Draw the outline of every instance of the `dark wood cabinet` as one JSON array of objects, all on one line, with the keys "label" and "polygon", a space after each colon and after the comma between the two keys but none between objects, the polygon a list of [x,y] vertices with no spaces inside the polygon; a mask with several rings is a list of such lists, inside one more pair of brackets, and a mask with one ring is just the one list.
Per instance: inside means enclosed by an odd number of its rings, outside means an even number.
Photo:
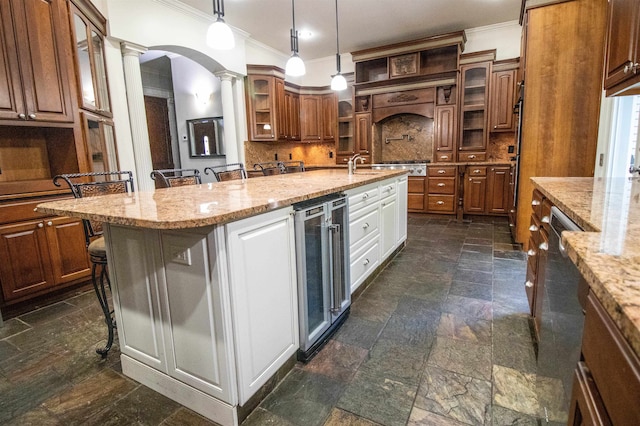
[{"label": "dark wood cabinet", "polygon": [[66,2],[62,0],[1,0],[0,5],[0,19],[2,23],[0,30],[0,95],[0,119],[16,121],[16,125],[35,122],[74,122],[72,87],[73,76],[71,66],[70,37],[66,9]]},{"label": "dark wood cabinet", "polygon": [[491,166],[487,172],[487,213],[498,214],[507,214],[509,205],[510,171],[510,166]]},{"label": "dark wood cabinet", "polygon": [[323,138],[323,127],[322,120],[323,116],[322,103],[322,97],[318,95],[301,95],[300,99],[301,111],[300,115],[301,121],[301,140],[305,142],[320,142]]},{"label": "dark wood cabinet", "polygon": [[285,90],[284,95],[284,106],[286,119],[285,122],[286,129],[285,135],[285,139],[292,141],[300,141],[301,137],[300,114],[300,98],[299,94]]},{"label": "dark wood cabinet", "polygon": [[2,284],[3,298],[5,302],[21,301],[35,294],[41,294],[68,283],[87,279],[90,274],[90,265],[86,250],[83,226],[81,220],[63,217],[53,217],[40,220],[34,220],[0,226],[0,255],[4,260],[0,266],[0,280]]},{"label": "dark wood cabinet", "polygon": [[284,80],[278,78],[274,78],[275,116],[277,124],[276,127],[277,132],[275,137],[279,140],[286,140],[289,138],[290,134],[286,104],[287,104],[286,100],[285,85]]},{"label": "dark wood cabinet", "polygon": [[455,214],[457,205],[456,201],[457,189],[457,166],[436,166],[427,167],[426,201],[425,210],[428,213],[451,214]]},{"label": "dark wood cabinet", "polygon": [[640,0],[608,0],[608,15],[606,61],[604,84],[607,96],[618,95],[640,94]]},{"label": "dark wood cabinet", "polygon": [[275,83],[276,77],[263,75],[247,75],[247,106],[249,111],[248,118],[249,133],[252,141],[276,141],[278,133],[276,115],[276,102]]},{"label": "dark wood cabinet", "polygon": [[338,111],[337,98],[336,94],[332,93],[328,94],[323,94],[321,98],[322,104],[322,140],[325,142],[336,142],[337,130],[337,115]]},{"label": "dark wood cabinet", "polygon": [[[488,124],[489,87],[491,68],[491,61],[477,62],[460,66],[461,79],[460,118],[460,133],[458,150],[482,154],[486,152],[488,136],[487,128]],[[459,161],[480,161],[485,159],[478,156]]]},{"label": "dark wood cabinet", "polygon": [[572,388],[572,398],[569,410],[568,426],[608,426],[612,425],[607,413],[592,376],[589,370],[584,362],[579,362],[574,374],[574,378]]},{"label": "dark wood cabinet", "polygon": [[436,106],[434,110],[434,139],[435,153],[434,160],[437,162],[454,162],[455,138],[457,132],[456,105],[447,105],[445,106]]},{"label": "dark wood cabinet", "polygon": [[355,114],[355,149],[356,153],[360,153],[365,159],[365,162],[370,162],[370,155],[372,139],[372,134],[371,136],[372,118],[370,112],[359,112]]},{"label": "dark wood cabinet", "polygon": [[408,211],[411,212],[422,213],[426,211],[426,203],[427,197],[426,188],[427,178],[422,176],[408,176],[408,190],[407,201]]},{"label": "dark wood cabinet", "polygon": [[[491,132],[515,132],[515,118],[513,109],[516,100],[515,96],[517,79],[517,61],[506,62],[502,61],[494,63],[490,87],[491,94],[490,99],[490,121],[489,128]],[[503,67],[508,66],[513,63],[513,69],[502,70]]]},{"label": "dark wood cabinet", "polygon": [[472,214],[485,214],[486,188],[487,180],[486,176],[472,176],[465,179],[464,194],[464,212]]}]

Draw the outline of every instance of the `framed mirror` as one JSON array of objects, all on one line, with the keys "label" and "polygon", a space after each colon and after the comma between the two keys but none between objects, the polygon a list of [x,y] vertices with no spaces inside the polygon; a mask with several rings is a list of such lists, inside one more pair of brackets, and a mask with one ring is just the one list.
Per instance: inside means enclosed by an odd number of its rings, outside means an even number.
[{"label": "framed mirror", "polygon": [[223,136],[223,117],[210,117],[208,118],[203,118],[187,120],[187,126],[189,138],[189,147],[190,157],[194,158],[215,157],[225,156]]}]

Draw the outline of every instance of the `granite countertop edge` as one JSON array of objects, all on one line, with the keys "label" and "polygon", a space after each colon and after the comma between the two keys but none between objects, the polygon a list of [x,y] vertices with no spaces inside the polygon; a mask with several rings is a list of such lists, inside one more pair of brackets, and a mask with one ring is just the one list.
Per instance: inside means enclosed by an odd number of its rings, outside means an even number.
[{"label": "granite countertop edge", "polygon": [[[598,248],[602,242],[601,226],[592,222],[586,210],[574,207],[578,190],[571,190],[571,183],[585,184],[590,182],[593,187],[594,178],[567,178],[567,190],[559,190],[549,189],[549,183],[556,183],[555,178],[533,177],[531,181],[535,187],[554,203],[558,208],[582,228],[586,232],[563,232],[561,237],[569,256],[589,285],[590,289],[601,303],[637,356],[640,356],[640,250],[634,254],[614,255],[600,252]],[[633,247],[633,236],[628,236],[628,246]]]}]

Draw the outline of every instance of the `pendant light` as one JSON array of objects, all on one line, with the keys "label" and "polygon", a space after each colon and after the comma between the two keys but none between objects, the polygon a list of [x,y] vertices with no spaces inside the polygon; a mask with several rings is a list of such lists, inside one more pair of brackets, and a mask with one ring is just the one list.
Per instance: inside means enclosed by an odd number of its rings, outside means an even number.
[{"label": "pendant light", "polygon": [[293,27],[290,31],[291,42],[291,46],[292,54],[286,64],[285,71],[286,74],[292,76],[300,76],[305,75],[306,71],[304,63],[298,55],[298,33],[295,28],[295,13],[294,0],[292,0],[292,15]]},{"label": "pendant light", "polygon": [[224,14],[224,0],[213,0],[213,12],[217,17],[216,21],[209,26],[207,33],[207,37],[206,41],[208,46],[214,49],[221,50],[229,50],[234,48],[235,43],[233,34],[229,26],[225,22],[223,18]]},{"label": "pendant light", "polygon": [[331,84],[331,89],[335,91],[341,91],[347,89],[347,82],[345,78],[341,73],[341,62],[339,46],[339,36],[338,13],[338,0],[335,0],[336,18],[336,56],[337,74],[332,77]]}]

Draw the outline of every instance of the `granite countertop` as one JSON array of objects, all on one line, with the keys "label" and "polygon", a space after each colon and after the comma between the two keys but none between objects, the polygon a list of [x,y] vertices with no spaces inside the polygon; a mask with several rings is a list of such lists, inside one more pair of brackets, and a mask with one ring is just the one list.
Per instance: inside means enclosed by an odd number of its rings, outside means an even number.
[{"label": "granite countertop", "polygon": [[346,170],[337,170],[320,170],[214,183],[159,189],[154,191],[107,195],[87,198],[61,200],[39,204],[37,210],[41,212],[125,225],[156,229],[185,229],[225,223],[284,207],[306,200],[406,174],[405,171],[392,170],[378,171],[366,170],[349,175]]},{"label": "granite countertop", "polygon": [[587,232],[564,232],[561,237],[568,249],[569,255],[589,284],[591,289],[600,301],[636,353],[640,357],[640,243],[640,178],[612,178],[608,179],[535,177],[531,179],[532,183],[561,210]]}]

